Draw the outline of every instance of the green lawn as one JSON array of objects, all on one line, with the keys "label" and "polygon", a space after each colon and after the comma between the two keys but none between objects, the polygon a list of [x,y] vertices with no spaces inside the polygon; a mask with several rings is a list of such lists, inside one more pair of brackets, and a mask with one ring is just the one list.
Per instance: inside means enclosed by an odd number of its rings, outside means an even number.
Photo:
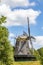
[{"label": "green lawn", "polygon": [[25,61],[27,62],[23,61],[25,62],[14,62],[14,65],[41,65],[39,61]]}]

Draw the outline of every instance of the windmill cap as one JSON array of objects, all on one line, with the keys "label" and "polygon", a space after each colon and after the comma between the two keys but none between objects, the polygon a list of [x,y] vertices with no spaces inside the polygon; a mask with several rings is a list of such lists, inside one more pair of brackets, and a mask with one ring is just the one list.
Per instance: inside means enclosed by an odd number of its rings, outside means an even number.
[{"label": "windmill cap", "polygon": [[27,36],[25,35],[22,35],[18,37],[22,38],[27,38]]}]

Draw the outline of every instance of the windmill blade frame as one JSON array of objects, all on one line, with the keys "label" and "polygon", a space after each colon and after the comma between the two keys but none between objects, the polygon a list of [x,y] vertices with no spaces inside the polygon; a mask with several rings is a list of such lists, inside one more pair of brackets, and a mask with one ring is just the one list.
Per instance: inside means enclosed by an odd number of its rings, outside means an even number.
[{"label": "windmill blade frame", "polygon": [[28,26],[28,34],[30,38],[30,31],[29,22],[29,18],[27,16]]},{"label": "windmill blade frame", "polygon": [[30,43],[33,51],[33,46],[31,38],[34,39],[36,39],[32,36],[30,36],[30,29],[29,22],[29,18],[27,16],[28,26],[28,33],[29,37],[28,35],[27,39],[30,40]]},{"label": "windmill blade frame", "polygon": [[29,36],[28,35],[25,31],[24,32],[23,30],[23,35]]},{"label": "windmill blade frame", "polygon": [[33,55],[34,51],[32,40],[30,38],[31,47],[32,45],[31,51],[32,49],[32,53]]},{"label": "windmill blade frame", "polygon": [[36,40],[35,37],[31,36],[32,39]]}]

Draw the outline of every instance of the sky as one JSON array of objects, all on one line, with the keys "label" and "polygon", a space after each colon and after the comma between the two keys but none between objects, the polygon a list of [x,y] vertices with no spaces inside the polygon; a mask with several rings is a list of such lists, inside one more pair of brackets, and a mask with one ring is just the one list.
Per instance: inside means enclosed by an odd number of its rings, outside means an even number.
[{"label": "sky", "polygon": [[14,38],[15,37],[16,37],[23,34],[23,32],[24,30],[27,34],[28,32],[27,19],[27,17],[29,17],[30,29],[32,37],[33,35],[36,39],[37,40],[33,43],[33,47],[36,49],[43,47],[43,0],[1,0],[0,3],[0,17],[2,15],[7,17],[6,21],[8,22],[1,24],[4,26],[8,28],[9,32],[9,39],[12,45],[15,45],[16,41]]}]

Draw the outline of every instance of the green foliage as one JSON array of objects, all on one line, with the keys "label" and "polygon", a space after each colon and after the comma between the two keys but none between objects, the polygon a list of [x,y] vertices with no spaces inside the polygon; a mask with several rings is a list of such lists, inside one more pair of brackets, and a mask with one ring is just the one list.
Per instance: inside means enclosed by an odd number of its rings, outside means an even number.
[{"label": "green foliage", "polygon": [[[10,44],[9,40],[8,39],[9,33],[7,28],[3,26],[0,26],[0,63],[2,63],[2,65],[5,65],[3,64],[8,65],[12,65],[13,63],[13,59],[14,61],[13,56],[13,49],[11,45]],[[1,20],[0,24],[4,23],[6,18],[6,17],[3,16],[0,18]]]},{"label": "green foliage", "polygon": [[8,37],[9,33],[7,28],[3,26],[0,26],[0,38],[1,38],[5,37],[3,36]]},{"label": "green foliage", "polygon": [[0,24],[1,24],[6,22],[6,18],[7,17],[1,16],[0,20]]},{"label": "green foliage", "polygon": [[[13,49],[9,43],[10,42],[6,42],[6,44],[5,42],[3,46],[4,48],[5,49],[1,50],[1,55],[0,59],[6,64],[9,64],[12,63],[13,59],[13,52],[12,54]],[[11,63],[9,63],[9,62],[10,62]]]},{"label": "green foliage", "polygon": [[43,57],[43,48],[39,48],[41,49],[38,49],[38,51],[41,57]]},{"label": "green foliage", "polygon": [[40,55],[40,61],[42,65],[43,65],[43,48],[39,48],[41,49],[38,49],[38,51]]},{"label": "green foliage", "polygon": [[0,65],[6,65],[1,61],[0,61]]},{"label": "green foliage", "polygon": [[41,57],[41,64],[43,65],[43,57]]},{"label": "green foliage", "polygon": [[37,50],[34,50],[34,55],[36,58],[36,60],[40,60],[40,56]]}]

